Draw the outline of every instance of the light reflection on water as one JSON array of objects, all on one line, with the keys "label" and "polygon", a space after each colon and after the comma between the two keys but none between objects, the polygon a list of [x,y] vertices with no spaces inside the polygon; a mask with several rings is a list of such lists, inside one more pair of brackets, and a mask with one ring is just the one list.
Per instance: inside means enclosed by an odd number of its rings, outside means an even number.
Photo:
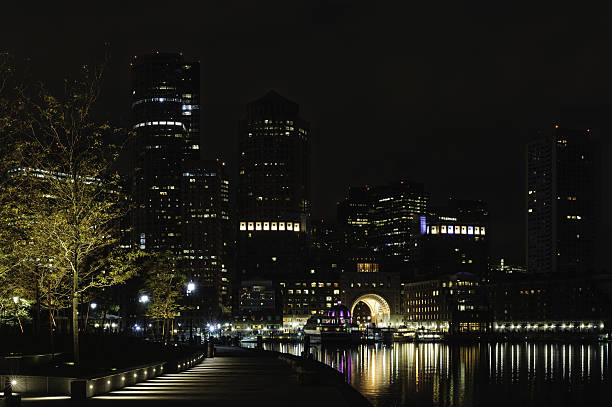
[{"label": "light reflection on water", "polygon": [[[344,373],[348,382],[356,388],[377,406],[521,406],[591,406],[608,405],[612,390],[608,372],[608,357],[611,343],[574,344],[514,343],[487,343],[468,345],[429,343],[396,343],[388,346],[380,344],[346,348],[315,347],[311,349],[315,358]],[[265,344],[264,348],[299,355],[303,349],[302,344]]]}]

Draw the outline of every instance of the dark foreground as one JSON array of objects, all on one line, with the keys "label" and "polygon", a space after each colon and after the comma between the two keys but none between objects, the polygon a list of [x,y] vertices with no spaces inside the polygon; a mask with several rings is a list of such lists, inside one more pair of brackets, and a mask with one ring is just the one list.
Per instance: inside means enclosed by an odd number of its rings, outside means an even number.
[{"label": "dark foreground", "polygon": [[23,407],[34,406],[60,406],[69,405],[102,406],[288,406],[350,406],[341,393],[336,387],[317,385],[298,385],[296,375],[289,365],[275,357],[236,348],[219,347],[215,358],[204,360],[201,364],[181,373],[165,375],[100,396],[76,403],[67,398],[42,397],[38,398],[25,398],[22,403]]}]

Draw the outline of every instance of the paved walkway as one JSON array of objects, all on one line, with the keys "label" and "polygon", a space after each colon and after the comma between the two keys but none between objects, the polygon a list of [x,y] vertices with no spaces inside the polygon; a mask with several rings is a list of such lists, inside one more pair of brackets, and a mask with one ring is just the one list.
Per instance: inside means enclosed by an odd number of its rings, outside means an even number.
[{"label": "paved walkway", "polygon": [[240,349],[220,347],[215,358],[205,360],[200,364],[184,372],[173,374],[167,374],[78,403],[71,403],[70,400],[45,398],[24,399],[22,406],[54,406],[65,405],[108,406],[118,407],[125,406],[284,406],[298,407],[347,406],[350,405],[336,388],[327,386],[306,386],[297,384],[296,376],[287,364],[274,357],[264,356]]}]

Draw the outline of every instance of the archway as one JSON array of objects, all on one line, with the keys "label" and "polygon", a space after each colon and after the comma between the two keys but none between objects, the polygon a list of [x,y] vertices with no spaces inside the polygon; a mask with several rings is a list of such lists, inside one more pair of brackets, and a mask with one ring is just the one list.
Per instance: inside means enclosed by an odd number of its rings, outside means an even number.
[{"label": "archway", "polygon": [[390,321],[390,308],[388,303],[382,296],[375,294],[366,294],[358,297],[353,303],[351,307],[351,315],[354,315],[355,308],[361,301],[369,307],[371,316],[371,322],[374,322],[377,326],[382,327],[388,326]]}]

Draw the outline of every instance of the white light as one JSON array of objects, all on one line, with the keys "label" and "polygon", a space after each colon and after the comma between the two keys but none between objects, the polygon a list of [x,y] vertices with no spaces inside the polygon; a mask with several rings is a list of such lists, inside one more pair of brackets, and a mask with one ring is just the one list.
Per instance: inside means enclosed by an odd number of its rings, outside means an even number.
[{"label": "white light", "polygon": [[144,294],[140,296],[139,301],[139,302],[143,303],[147,303],[149,300],[149,299],[148,295]]},{"label": "white light", "polygon": [[97,303],[91,303],[90,305],[91,309],[94,309],[94,311],[97,307]]},{"label": "white light", "polygon": [[17,381],[15,380],[11,380],[11,385],[15,386],[17,383]]},{"label": "white light", "polygon": [[92,389],[93,389],[93,385],[90,384],[89,388]]},{"label": "white light", "polygon": [[13,301],[16,305],[19,301],[19,297],[15,296],[14,298],[13,296]]},{"label": "white light", "polygon": [[111,383],[110,379],[109,381],[108,379],[107,384],[110,385]]},{"label": "white light", "polygon": [[136,379],[137,375],[135,372],[133,375]]},{"label": "white light", "polygon": [[189,282],[187,288],[188,292],[192,292],[194,291],[196,287],[195,288],[195,283],[191,282]]}]

